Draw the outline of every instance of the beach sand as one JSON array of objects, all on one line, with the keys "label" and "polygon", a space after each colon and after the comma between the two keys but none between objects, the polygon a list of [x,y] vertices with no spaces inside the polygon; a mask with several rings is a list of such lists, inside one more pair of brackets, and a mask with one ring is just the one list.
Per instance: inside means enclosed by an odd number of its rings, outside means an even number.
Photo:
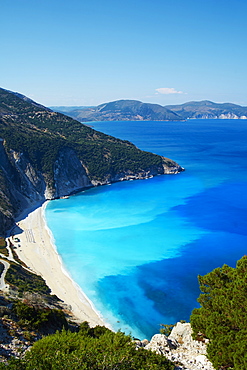
[{"label": "beach sand", "polygon": [[42,276],[53,293],[66,304],[70,306],[71,310],[77,321],[88,321],[91,326],[100,325],[106,325],[100,316],[96,311],[90,301],[75,282],[71,278],[65,269],[53,243],[51,233],[46,224],[44,216],[44,211],[46,203],[45,204],[19,218],[17,222],[18,227],[12,230],[12,234],[16,235],[20,242],[14,244],[19,245],[15,250],[19,258],[35,273]]}]

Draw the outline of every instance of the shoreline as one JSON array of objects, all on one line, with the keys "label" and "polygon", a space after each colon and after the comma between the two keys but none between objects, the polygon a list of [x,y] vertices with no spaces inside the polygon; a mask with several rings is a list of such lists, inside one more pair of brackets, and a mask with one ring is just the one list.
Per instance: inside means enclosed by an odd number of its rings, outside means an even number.
[{"label": "shoreline", "polygon": [[70,310],[74,316],[76,321],[82,322],[85,321],[89,322],[90,326],[101,325],[109,327],[103,320],[99,313],[97,312],[92,303],[79,286],[70,276],[69,272],[67,271],[57,250],[52,233],[46,222],[45,213],[47,201],[35,208],[30,208],[21,214],[16,221],[16,225],[11,231],[11,235],[15,235],[19,239],[18,245],[15,251],[20,259],[27,265],[30,271],[42,276],[51,290],[51,294],[55,294],[59,298],[67,305],[71,308]]}]

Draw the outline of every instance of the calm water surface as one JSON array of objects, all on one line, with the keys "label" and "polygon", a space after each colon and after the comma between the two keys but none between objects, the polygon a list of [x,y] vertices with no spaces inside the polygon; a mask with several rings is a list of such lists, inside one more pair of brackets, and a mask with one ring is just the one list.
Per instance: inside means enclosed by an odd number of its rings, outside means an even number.
[{"label": "calm water surface", "polygon": [[63,200],[56,200],[49,203],[46,209],[47,222],[53,233],[58,251],[71,275],[93,302],[97,309],[116,331],[120,329],[139,338],[149,338],[160,330],[160,323],[174,323],[182,319],[189,320],[191,310],[196,306],[199,293],[197,278],[198,274],[202,275],[225,263],[235,266],[237,260],[247,252],[247,122],[243,120],[193,120],[185,122],[111,122],[93,123],[95,129],[135,143],[139,148],[172,158],[187,170],[179,175],[159,176],[148,180],[124,182],[89,190]]}]

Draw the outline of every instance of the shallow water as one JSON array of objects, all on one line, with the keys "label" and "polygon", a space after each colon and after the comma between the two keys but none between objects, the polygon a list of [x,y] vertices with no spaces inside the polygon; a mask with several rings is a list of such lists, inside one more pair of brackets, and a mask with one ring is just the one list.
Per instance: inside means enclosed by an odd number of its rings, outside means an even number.
[{"label": "shallow water", "polygon": [[192,309],[197,306],[196,298],[199,294],[197,275],[204,274],[225,263],[234,266],[236,262],[247,251],[247,197],[246,193],[247,175],[247,123],[243,120],[193,120],[186,122],[112,122],[94,123],[94,128],[117,137],[132,141],[140,148],[170,157],[187,169],[184,173],[172,176],[159,176],[148,180],[124,182],[89,190],[63,200],[51,201],[46,208],[47,222],[53,233],[58,251],[71,275],[114,329],[124,331],[142,339],[158,332],[161,323],[173,323],[182,319],[188,320]]}]

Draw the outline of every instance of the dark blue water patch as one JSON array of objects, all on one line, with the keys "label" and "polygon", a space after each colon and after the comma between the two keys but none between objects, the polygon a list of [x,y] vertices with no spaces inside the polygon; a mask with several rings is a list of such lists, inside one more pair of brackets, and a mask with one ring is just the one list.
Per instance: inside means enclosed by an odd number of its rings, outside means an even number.
[{"label": "dark blue water patch", "polygon": [[[88,271],[88,276],[78,280],[89,292],[93,292],[91,299],[97,303],[103,315],[115,316],[124,331],[127,325],[149,339],[151,335],[158,332],[160,323],[173,323],[181,319],[189,320],[191,311],[197,304],[196,299],[199,294],[197,275],[202,275],[225,263],[235,267],[236,261],[247,251],[246,226],[246,215],[247,205],[245,192],[247,180],[247,126],[244,120],[193,120],[186,122],[106,122],[109,133],[134,142],[139,147],[175,160],[187,170],[178,176],[166,177],[161,176],[148,181],[123,183],[90,190],[82,195],[74,198],[76,205],[72,202],[72,197],[63,201],[64,207],[74,208],[72,215],[65,215],[66,226],[62,230],[59,214],[55,215],[58,241],[63,245],[67,244],[66,254],[60,254],[69,260],[73,251],[75,262],[70,265],[73,273],[77,264],[77,273]],[[103,214],[108,215],[110,198],[114,198],[113,208],[105,224],[100,224]],[[134,202],[142,212],[136,212],[134,221],[132,208]],[[116,245],[113,254],[106,255],[106,249]],[[94,200],[93,195],[99,192],[104,196]],[[109,262],[109,269],[104,270],[105,261]],[[122,255],[116,256],[117,251],[123,251]],[[92,224],[88,222],[90,211]],[[92,259],[95,264],[88,265]],[[82,208],[76,208],[82,202]],[[81,218],[81,213],[87,217]],[[104,308],[109,308],[108,314]],[[117,219],[122,223],[116,224]],[[78,234],[83,229],[83,234]]]},{"label": "dark blue water patch", "polygon": [[186,204],[174,207],[175,210],[182,216],[187,218],[196,225],[205,229],[211,230],[224,231],[243,235],[247,235],[247,216],[246,212],[247,206],[247,182],[242,182],[240,183],[227,183],[214,188],[208,189],[201,193],[191,197],[187,200]]},{"label": "dark blue water patch", "polygon": [[242,257],[246,252],[247,248],[247,237],[242,235],[238,235],[221,232],[213,232],[215,233],[205,235],[200,239],[184,247],[183,253],[177,257],[149,263],[136,267],[127,275],[108,276],[99,281],[97,287],[97,291],[103,304],[119,317],[122,322],[126,322],[134,328],[138,328],[139,332],[143,333],[143,337],[149,338],[159,331],[160,324],[172,324],[180,320],[184,320],[189,321],[191,311],[198,306],[197,299],[200,294],[197,277],[199,275],[203,275],[226,263],[235,268],[236,261]]}]

